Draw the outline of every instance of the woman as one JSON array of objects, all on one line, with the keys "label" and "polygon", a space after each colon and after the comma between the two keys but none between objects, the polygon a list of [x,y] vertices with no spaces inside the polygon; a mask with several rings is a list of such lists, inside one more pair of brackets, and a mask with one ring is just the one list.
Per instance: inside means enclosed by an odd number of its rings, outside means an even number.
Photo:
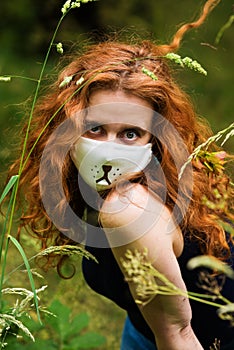
[{"label": "woman", "polygon": [[[85,244],[87,250],[95,256],[99,264],[83,259],[83,270],[86,281],[97,292],[109,298],[127,311],[128,315],[123,334],[121,350],[134,350],[187,350],[209,349],[217,337],[221,341],[221,350],[234,348],[234,331],[228,321],[219,319],[215,307],[189,300],[183,296],[157,295],[148,302],[138,307],[134,300],[138,298],[135,284],[132,280],[126,281],[128,276],[122,264],[128,250],[142,252],[146,247],[148,261],[180,290],[204,293],[204,288],[198,285],[201,269],[190,272],[185,266],[190,258],[203,254],[210,254],[233,265],[234,250],[229,238],[218,223],[216,209],[211,210],[201,202],[201,198],[213,199],[213,189],[224,188],[228,191],[228,178],[222,174],[222,183],[213,176],[208,176],[203,166],[197,162],[187,167],[179,180],[178,176],[179,170],[191,152],[211,134],[208,127],[197,118],[190,100],[173,79],[165,55],[177,49],[184,33],[191,27],[199,27],[216,1],[208,0],[198,21],[183,26],[176,34],[171,44],[158,46],[147,41],[137,44],[128,44],[110,41],[91,46],[64,69],[44,99],[37,106],[28,144],[29,159],[21,175],[20,188],[24,192],[28,206],[22,218],[22,226],[29,226],[41,241],[43,249],[50,244]],[[234,302],[234,282],[227,278],[222,284],[222,295]],[[16,161],[11,170],[12,175],[18,166]],[[62,258],[57,264],[61,267]]]}]

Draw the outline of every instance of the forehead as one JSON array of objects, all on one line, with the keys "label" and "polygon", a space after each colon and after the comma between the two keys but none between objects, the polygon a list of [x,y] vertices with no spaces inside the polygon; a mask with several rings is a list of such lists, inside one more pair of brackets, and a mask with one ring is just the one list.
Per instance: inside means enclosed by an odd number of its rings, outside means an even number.
[{"label": "forehead", "polygon": [[124,124],[131,124],[129,125],[140,127],[149,131],[151,130],[151,127],[153,115],[153,110],[149,102],[145,100],[130,94],[127,94],[121,91],[116,91],[102,90],[91,93],[89,108],[88,106],[87,110],[86,121],[93,122],[100,124],[109,124],[113,123]]}]

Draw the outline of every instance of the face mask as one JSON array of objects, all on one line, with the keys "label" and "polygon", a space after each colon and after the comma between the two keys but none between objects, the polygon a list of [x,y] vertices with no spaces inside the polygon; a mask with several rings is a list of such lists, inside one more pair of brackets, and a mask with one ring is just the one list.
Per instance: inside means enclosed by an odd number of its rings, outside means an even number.
[{"label": "face mask", "polygon": [[130,173],[135,173],[144,169],[150,161],[152,156],[151,144],[133,146],[106,141],[98,141],[84,137],[80,137],[76,144],[75,144],[71,150],[71,157],[81,176],[86,183],[91,187],[99,191],[106,188],[117,180],[119,176]]}]

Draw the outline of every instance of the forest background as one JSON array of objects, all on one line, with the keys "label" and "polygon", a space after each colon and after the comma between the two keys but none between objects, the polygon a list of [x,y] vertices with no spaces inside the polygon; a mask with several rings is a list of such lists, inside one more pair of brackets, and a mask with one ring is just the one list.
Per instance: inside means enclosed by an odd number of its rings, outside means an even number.
[{"label": "forest background", "polygon": [[[109,35],[131,36],[154,40],[160,43],[168,43],[179,26],[185,22],[192,21],[197,17],[204,1],[192,0],[182,0],[178,1],[170,0],[100,0],[84,4],[69,13],[64,20],[56,38],[56,42],[63,42],[65,55],[74,44],[79,49],[85,41],[93,42],[103,40]],[[186,34],[181,48],[178,53],[182,56],[188,56],[198,61],[208,72],[207,77],[186,69],[182,69],[176,66],[177,78],[194,101],[198,115],[207,118],[214,132],[227,127],[233,120],[233,26],[224,31],[219,43],[215,42],[218,32],[233,14],[233,0],[223,0],[213,11],[203,26]],[[64,1],[58,0],[12,0],[0,2],[0,75],[6,75],[25,76],[37,79],[51,38],[59,18]],[[119,340],[124,314],[103,298],[98,297],[84,286],[79,271],[73,281],[60,281],[55,272],[46,277],[50,280],[47,296],[48,301],[58,297],[66,304],[72,306],[74,314],[83,310],[88,311],[92,320],[90,327],[103,333],[108,338],[107,345],[99,349],[118,349]],[[26,108],[27,104],[35,89],[35,82],[14,77],[10,83],[0,83],[0,189],[3,188],[7,169],[19,146],[20,138],[20,126],[23,117],[27,121]],[[60,57],[55,48],[51,53],[46,72],[50,77],[55,74],[54,68],[57,64]],[[234,141],[231,137],[225,145],[226,150],[233,152]],[[11,269],[17,262],[13,253],[14,258],[9,264]],[[71,288],[75,282],[77,289]],[[30,241],[29,250],[34,243]],[[48,82],[45,78],[44,86]]]}]

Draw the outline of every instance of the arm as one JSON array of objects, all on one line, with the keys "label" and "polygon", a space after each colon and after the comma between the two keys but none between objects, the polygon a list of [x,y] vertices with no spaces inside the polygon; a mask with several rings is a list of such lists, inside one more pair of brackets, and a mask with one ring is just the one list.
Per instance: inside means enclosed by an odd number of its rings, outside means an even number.
[{"label": "arm", "polygon": [[[148,251],[148,256],[149,260],[158,271],[162,273],[173,283],[181,289],[186,290],[175,255],[180,253],[182,245],[182,236],[180,230],[172,224],[171,216],[169,210],[153,195],[140,185],[135,185],[122,196],[115,192],[104,202],[101,213],[100,218],[115,257],[121,269],[125,274],[120,261],[124,256],[127,249],[134,250],[142,250],[146,247]],[[180,296],[166,296],[158,295],[145,306],[139,306],[143,316],[155,335],[157,346],[159,350],[186,350],[188,349],[199,350],[203,349],[193,332],[190,324],[191,318],[191,310],[188,298]],[[130,282],[129,287],[135,300],[137,297],[134,283]]]}]

